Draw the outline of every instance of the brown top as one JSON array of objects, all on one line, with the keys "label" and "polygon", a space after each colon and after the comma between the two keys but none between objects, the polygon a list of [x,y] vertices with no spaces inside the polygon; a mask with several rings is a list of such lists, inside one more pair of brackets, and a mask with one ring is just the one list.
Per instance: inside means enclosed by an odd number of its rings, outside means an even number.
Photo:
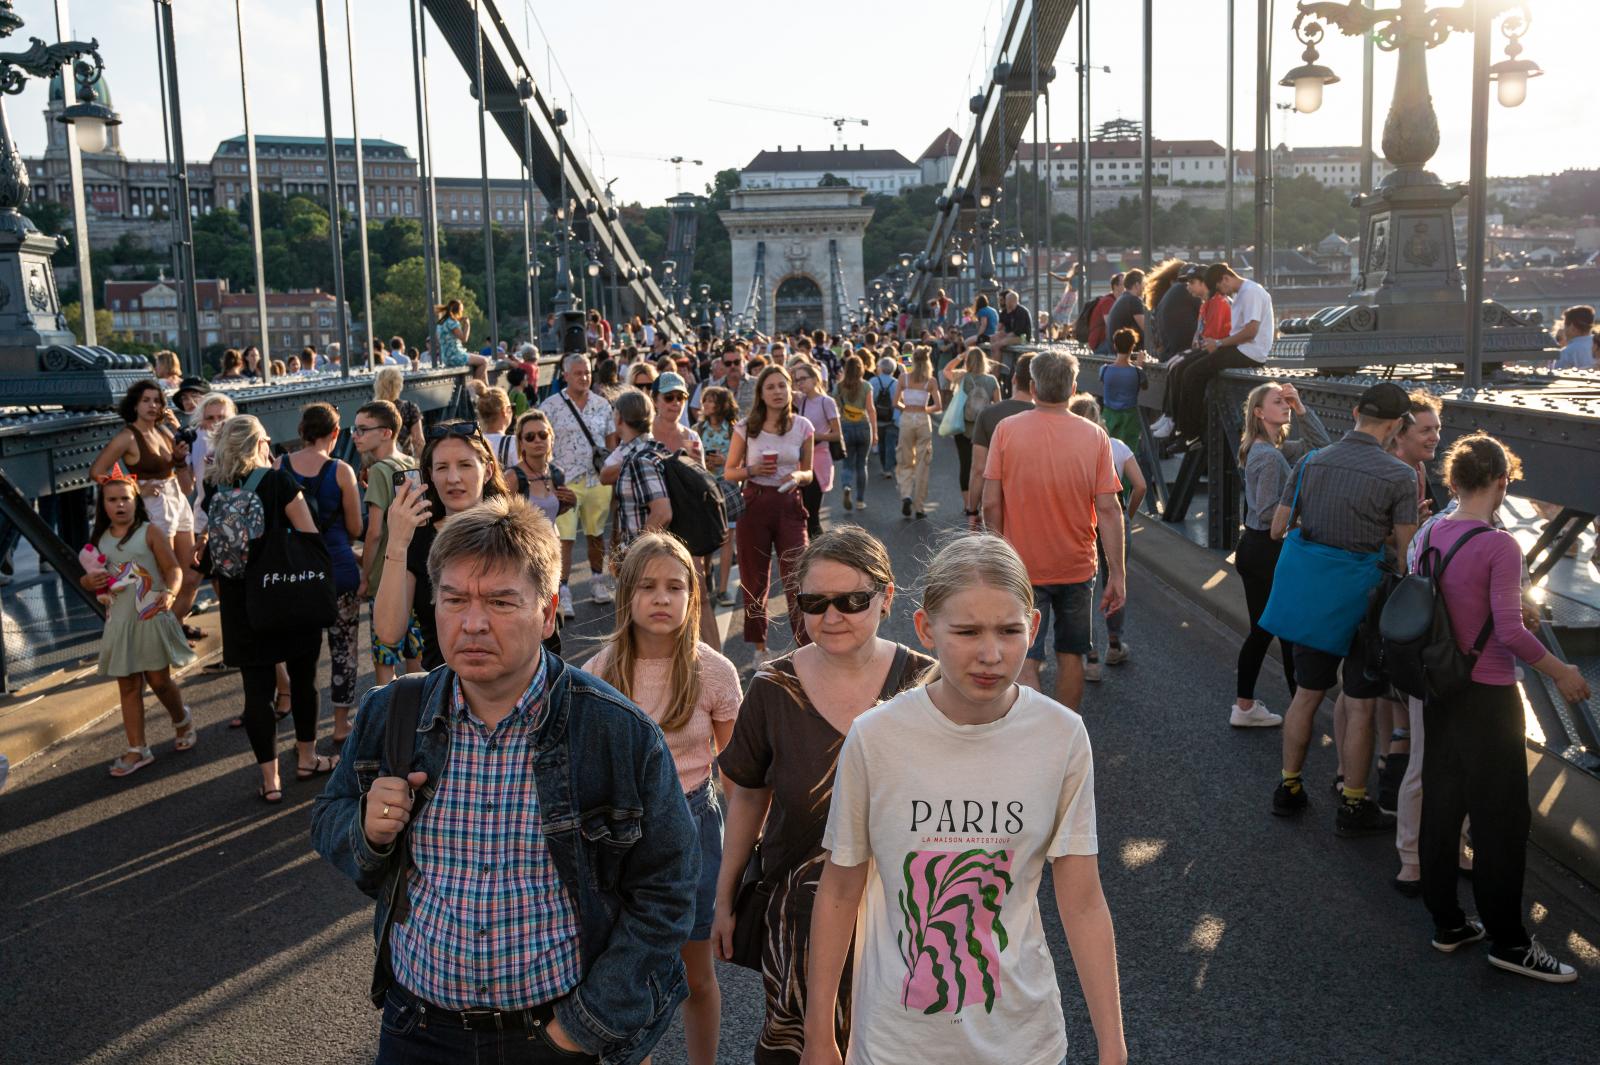
[{"label": "brown top", "polygon": [[164,457],[147,446],[139,428],[131,423],[128,427],[134,441],[134,449],[137,457],[129,466],[129,472],[136,476],[141,482],[164,480],[173,476],[175,463],[169,440],[168,452]]},{"label": "brown top", "polygon": [[[795,673],[791,654],[773,661],[755,675],[745,696],[730,743],[718,760],[722,772],[740,787],[772,789],[772,802],[761,838],[763,878],[772,879],[822,856],[821,843],[828,816],[837,759],[845,738],[817,712]],[[933,664],[933,660],[902,645],[898,646],[877,701],[886,701],[912,685]]]}]

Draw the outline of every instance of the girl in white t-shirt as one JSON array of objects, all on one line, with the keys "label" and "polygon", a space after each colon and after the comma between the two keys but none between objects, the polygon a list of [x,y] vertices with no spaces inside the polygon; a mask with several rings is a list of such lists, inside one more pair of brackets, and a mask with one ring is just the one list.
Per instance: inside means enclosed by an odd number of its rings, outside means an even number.
[{"label": "girl in white t-shirt", "polygon": [[[1027,572],[1013,549],[996,535],[964,536],[938,553],[928,566],[922,608],[914,615],[918,637],[939,659],[931,679],[858,717],[841,751],[823,845],[829,852],[813,910],[803,1065],[871,1065],[915,1061],[928,1065],[1057,1065],[1067,1053],[1061,998],[1037,900],[1044,864],[1050,862],[1056,899],[1099,1045],[1099,1062],[1126,1062],[1113,927],[1099,879],[1091,749],[1079,715],[1016,681],[1039,620]],[[845,1058],[836,1044],[832,1022],[839,980],[856,932],[852,1034]]]},{"label": "girl in white t-shirt", "polygon": [[633,701],[660,725],[675,763],[688,807],[698,826],[700,874],[693,929],[681,950],[690,991],[682,1016],[689,1065],[711,1065],[716,1061],[721,1011],[720,992],[712,961],[710,936],[722,848],[723,817],[711,777],[712,759],[731,739],[741,700],[738,674],[731,662],[697,637],[702,606],[702,581],[683,542],[664,532],[646,532],[631,542],[619,566],[615,629],[600,651],[582,666]]}]

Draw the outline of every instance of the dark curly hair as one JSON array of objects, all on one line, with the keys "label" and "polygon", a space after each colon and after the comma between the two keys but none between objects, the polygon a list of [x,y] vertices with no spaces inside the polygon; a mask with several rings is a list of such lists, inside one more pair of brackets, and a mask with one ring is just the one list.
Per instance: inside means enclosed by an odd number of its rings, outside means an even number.
[{"label": "dark curly hair", "polygon": [[131,425],[138,420],[138,406],[144,392],[153,390],[165,401],[165,394],[160,384],[155,379],[143,379],[131,385],[117,404],[117,412],[124,422]]}]

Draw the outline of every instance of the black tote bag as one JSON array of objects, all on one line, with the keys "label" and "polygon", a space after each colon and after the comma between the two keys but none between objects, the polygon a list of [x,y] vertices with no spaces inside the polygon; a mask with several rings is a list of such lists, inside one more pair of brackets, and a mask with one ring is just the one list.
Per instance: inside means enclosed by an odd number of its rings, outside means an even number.
[{"label": "black tote bag", "polygon": [[330,554],[320,534],[296,531],[280,511],[269,516],[267,531],[252,545],[245,575],[247,616],[251,627],[260,634],[331,627],[338,620],[337,597]]}]

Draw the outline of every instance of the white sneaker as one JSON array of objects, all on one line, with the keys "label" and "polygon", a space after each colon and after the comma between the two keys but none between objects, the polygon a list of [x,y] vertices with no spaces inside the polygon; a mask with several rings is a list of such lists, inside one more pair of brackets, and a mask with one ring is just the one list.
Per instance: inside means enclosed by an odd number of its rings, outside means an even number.
[{"label": "white sneaker", "polygon": [[591,578],[591,589],[593,602],[600,604],[610,604],[614,602],[614,593],[611,587],[609,578],[603,575]]},{"label": "white sneaker", "polygon": [[1151,425],[1151,432],[1157,439],[1165,439],[1171,436],[1175,428],[1174,423],[1170,416],[1164,414]]},{"label": "white sneaker", "polygon": [[1272,727],[1282,725],[1282,715],[1270,712],[1262,702],[1257,699],[1249,710],[1241,710],[1235,702],[1231,707],[1230,725],[1237,728],[1250,727]]},{"label": "white sneaker", "polygon": [[1131,652],[1131,647],[1125,642],[1121,642],[1117,645],[1108,647],[1104,661],[1107,666],[1116,666],[1128,662]]},{"label": "white sneaker", "polygon": [[573,619],[576,615],[571,590],[566,584],[562,584],[559,589],[559,606],[563,619]]},{"label": "white sneaker", "polygon": [[1097,660],[1086,660],[1084,667],[1084,679],[1089,682],[1100,682],[1102,679],[1102,663]]}]

